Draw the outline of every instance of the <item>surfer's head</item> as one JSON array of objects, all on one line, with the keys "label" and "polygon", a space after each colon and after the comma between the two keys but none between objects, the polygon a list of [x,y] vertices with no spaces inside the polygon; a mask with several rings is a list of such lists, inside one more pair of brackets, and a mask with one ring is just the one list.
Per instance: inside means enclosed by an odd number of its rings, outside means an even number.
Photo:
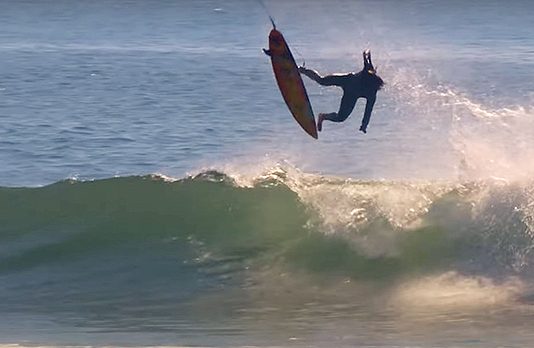
[{"label": "surfer's head", "polygon": [[371,74],[371,73],[368,74],[367,83],[372,89],[377,91],[381,89],[383,87],[384,83],[384,81],[376,74],[376,70],[375,72]]}]

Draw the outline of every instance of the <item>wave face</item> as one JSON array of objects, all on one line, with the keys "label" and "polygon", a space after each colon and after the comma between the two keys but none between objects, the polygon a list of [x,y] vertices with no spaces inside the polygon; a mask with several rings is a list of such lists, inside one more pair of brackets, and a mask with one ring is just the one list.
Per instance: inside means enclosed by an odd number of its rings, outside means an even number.
[{"label": "wave face", "polygon": [[253,178],[247,178],[211,171],[178,180],[169,180],[160,176],[125,177],[83,182],[69,180],[39,188],[0,188],[0,296],[5,299],[0,305],[1,312],[20,315],[40,313],[77,327],[124,331],[175,330],[186,322],[197,328],[209,322],[251,328],[250,320],[261,323],[294,323],[295,317],[312,322],[318,318],[317,310],[331,311],[329,315],[349,317],[356,306],[372,306],[370,311],[398,309],[404,314],[418,308],[435,319],[436,314],[460,306],[480,308],[528,302],[532,268],[534,189],[531,185],[498,181],[458,183],[442,182],[376,182],[324,177],[300,172],[294,168],[277,167]]}]

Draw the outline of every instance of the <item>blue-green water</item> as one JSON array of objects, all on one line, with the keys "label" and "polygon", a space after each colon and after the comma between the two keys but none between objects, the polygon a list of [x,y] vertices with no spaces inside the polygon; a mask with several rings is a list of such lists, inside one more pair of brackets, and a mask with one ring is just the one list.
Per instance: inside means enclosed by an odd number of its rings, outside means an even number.
[{"label": "blue-green water", "polygon": [[[345,124],[326,123],[318,141],[305,134],[291,118],[276,87],[269,60],[262,53],[271,24],[258,1],[188,1],[0,2],[0,287],[0,344],[59,346],[150,346],[462,347],[532,346],[534,191],[531,179],[534,142],[534,47],[532,13],[534,6],[528,2],[348,1],[329,1],[264,1],[300,61],[324,73],[360,70],[362,49],[370,48],[386,87],[380,92],[367,135],[357,132],[365,103],[361,102]],[[332,112],[338,108],[340,91],[306,82],[315,112]]]}]

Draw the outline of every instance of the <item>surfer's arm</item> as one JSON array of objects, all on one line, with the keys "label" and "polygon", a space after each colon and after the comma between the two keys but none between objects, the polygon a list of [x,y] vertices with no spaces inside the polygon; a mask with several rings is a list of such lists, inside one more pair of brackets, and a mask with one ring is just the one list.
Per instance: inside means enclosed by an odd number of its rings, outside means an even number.
[{"label": "surfer's arm", "polygon": [[264,53],[268,56],[271,56],[271,51],[266,49],[262,49]]},{"label": "surfer's arm", "polygon": [[319,75],[319,73],[311,69],[308,69],[304,67],[299,67],[299,72],[323,86],[342,86],[346,75],[328,75],[323,77]]},{"label": "surfer's arm", "polygon": [[360,130],[366,133],[366,129],[369,123],[371,115],[376,99],[376,95],[372,95],[366,98],[367,100],[363,118]]}]

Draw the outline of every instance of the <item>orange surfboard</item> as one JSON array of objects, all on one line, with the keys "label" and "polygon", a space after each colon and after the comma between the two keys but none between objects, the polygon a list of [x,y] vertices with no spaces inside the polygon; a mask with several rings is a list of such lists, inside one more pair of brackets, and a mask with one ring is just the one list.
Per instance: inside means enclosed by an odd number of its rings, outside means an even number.
[{"label": "orange surfboard", "polygon": [[294,59],[288,45],[283,36],[276,28],[273,28],[269,35],[269,51],[265,51],[271,58],[272,65],[277,83],[285,102],[294,118],[305,131],[311,136],[316,139],[318,138],[316,124],[312,108],[303,82]]}]

